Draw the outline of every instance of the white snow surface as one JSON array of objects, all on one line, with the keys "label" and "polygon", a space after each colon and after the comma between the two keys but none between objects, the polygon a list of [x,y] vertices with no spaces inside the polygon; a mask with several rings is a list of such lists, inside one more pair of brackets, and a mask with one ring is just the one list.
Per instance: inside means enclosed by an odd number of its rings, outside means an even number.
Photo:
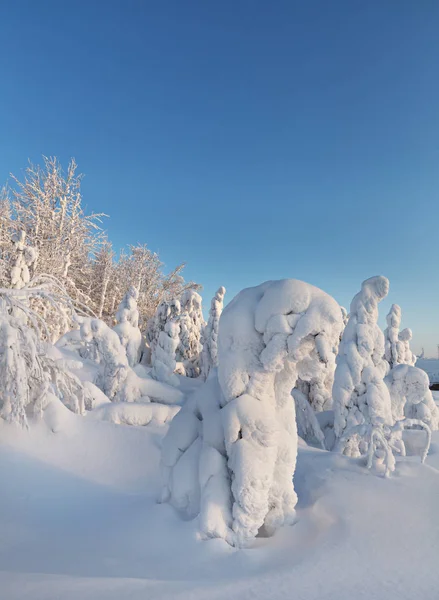
[{"label": "white snow surface", "polygon": [[[368,472],[361,460],[299,445],[295,484],[299,499],[296,525],[281,529],[274,538],[258,538],[251,549],[236,550],[220,539],[202,541],[197,536],[197,521],[183,521],[172,507],[155,502],[160,488],[159,461],[160,445],[167,426],[133,427],[92,420],[74,414],[57,402],[48,406],[41,421],[25,431],[4,423],[0,425],[0,478],[3,483],[0,498],[0,598],[7,600],[265,600],[404,600],[437,598],[439,525],[436,502],[439,492],[439,433],[434,433],[430,454],[423,466],[416,455],[397,461],[396,473],[388,480]],[[409,431],[414,452],[421,441],[422,432]]]}]

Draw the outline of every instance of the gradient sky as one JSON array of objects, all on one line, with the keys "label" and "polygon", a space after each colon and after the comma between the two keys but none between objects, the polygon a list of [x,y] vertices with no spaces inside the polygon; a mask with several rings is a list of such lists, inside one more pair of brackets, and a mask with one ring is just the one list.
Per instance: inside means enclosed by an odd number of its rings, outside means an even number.
[{"label": "gradient sky", "polygon": [[435,355],[439,337],[438,225],[439,216],[439,2],[432,0],[261,1],[257,0],[77,1],[18,0],[0,3],[0,182],[6,182],[9,172],[19,175],[29,159],[38,163],[43,155],[57,155],[65,166],[72,155],[85,175],[83,193],[88,209],[111,215],[105,226],[116,247],[140,241],[159,253],[169,270],[180,261],[187,261],[186,277],[203,283],[205,304],[220,284],[228,287],[228,300],[241,289],[273,278],[300,278],[324,289],[347,307],[364,279],[377,274],[387,275],[391,283],[389,297],[382,304],[382,320],[392,302],[401,304],[404,324],[414,331],[413,350]]}]

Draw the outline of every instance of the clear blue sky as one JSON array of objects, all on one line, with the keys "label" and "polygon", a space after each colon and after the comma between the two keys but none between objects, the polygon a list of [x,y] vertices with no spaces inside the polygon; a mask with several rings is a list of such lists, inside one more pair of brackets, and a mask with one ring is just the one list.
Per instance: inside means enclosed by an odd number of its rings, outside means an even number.
[{"label": "clear blue sky", "polygon": [[0,183],[13,171],[17,175],[29,159],[38,163],[42,154],[58,156],[65,165],[72,155],[85,175],[83,190],[88,208],[109,213],[108,234],[117,247],[142,241],[158,251],[169,269],[181,260],[189,263],[185,275],[203,284],[206,304],[219,284],[227,286],[229,299],[240,289],[272,278],[297,277],[325,289],[346,307],[364,278],[377,274],[387,275],[391,283],[390,297],[381,305],[384,314],[392,301],[402,305],[404,325],[414,329],[414,347],[435,355],[439,336],[438,226],[439,214],[439,2],[432,0],[261,1],[257,0],[74,1],[15,0],[0,4]]}]

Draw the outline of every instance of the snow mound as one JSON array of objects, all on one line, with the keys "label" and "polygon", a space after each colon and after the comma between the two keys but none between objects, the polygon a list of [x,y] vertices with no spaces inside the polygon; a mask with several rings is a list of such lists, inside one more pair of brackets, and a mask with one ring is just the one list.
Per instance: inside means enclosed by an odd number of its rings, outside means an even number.
[{"label": "snow mound", "polygon": [[107,421],[118,424],[141,426],[147,425],[152,422],[158,425],[162,425],[169,422],[176,415],[181,408],[177,406],[170,406],[157,403],[150,403],[146,404],[138,403],[114,403],[104,404],[95,409],[88,414],[89,418],[98,420]]}]

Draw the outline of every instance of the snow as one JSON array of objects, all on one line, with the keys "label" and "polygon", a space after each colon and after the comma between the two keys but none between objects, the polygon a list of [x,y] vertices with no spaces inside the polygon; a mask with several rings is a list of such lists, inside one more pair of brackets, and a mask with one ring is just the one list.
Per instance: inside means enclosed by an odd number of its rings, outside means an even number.
[{"label": "snow", "polygon": [[[166,426],[132,427],[82,418],[59,405],[26,432],[0,424],[0,480],[9,482],[0,495],[1,598],[12,600],[136,600],[285,600],[293,597],[302,600],[350,600],[354,598],[395,600],[418,598],[434,600],[439,579],[435,549],[439,542],[437,499],[439,492],[439,434],[434,432],[432,451],[423,466],[415,456],[398,461],[395,475],[386,481],[369,473],[361,460],[299,445],[295,482],[298,497],[296,525],[282,530],[273,538],[257,538],[252,549],[236,550],[220,539],[204,541],[197,536],[197,521],[182,521],[171,506],[155,502],[160,490],[159,452]],[[414,447],[421,432],[409,431]]]}]

